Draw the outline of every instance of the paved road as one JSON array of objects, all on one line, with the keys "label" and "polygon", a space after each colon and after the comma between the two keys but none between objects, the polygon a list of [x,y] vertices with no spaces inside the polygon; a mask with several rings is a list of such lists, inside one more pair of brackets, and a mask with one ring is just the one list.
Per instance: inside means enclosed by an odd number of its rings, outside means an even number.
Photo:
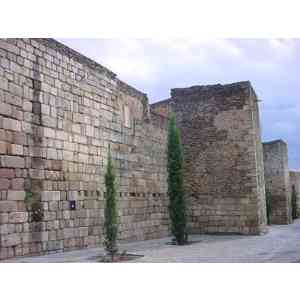
[{"label": "paved road", "polygon": [[[176,246],[168,245],[170,238],[161,239],[123,244],[119,247],[130,253],[145,255],[131,262],[195,262],[208,262],[221,263],[226,262],[230,263],[235,262],[255,262],[259,263],[266,262],[300,262],[300,219],[290,225],[271,226],[268,234],[260,236],[216,235],[192,235],[191,240],[200,242],[185,246]],[[95,262],[99,254],[103,253],[103,248],[95,248],[91,249],[87,249],[27,258],[21,258],[5,261],[8,262]]]}]

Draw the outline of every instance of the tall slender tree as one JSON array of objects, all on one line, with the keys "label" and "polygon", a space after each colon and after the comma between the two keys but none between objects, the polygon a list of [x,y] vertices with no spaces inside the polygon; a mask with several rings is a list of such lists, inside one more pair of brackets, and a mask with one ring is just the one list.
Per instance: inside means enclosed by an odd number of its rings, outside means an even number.
[{"label": "tall slender tree", "polygon": [[267,220],[267,224],[270,225],[271,223],[271,215],[272,209],[271,204],[272,196],[270,191],[266,189],[265,194],[266,202],[266,206]]},{"label": "tall slender tree", "polygon": [[168,160],[167,164],[168,172],[168,191],[170,203],[169,204],[169,212],[171,223],[171,231],[177,244],[182,245],[187,242],[186,219],[186,208],[184,196],[183,183],[183,158],[181,142],[180,136],[180,132],[176,124],[176,118],[174,114],[172,114],[170,120],[168,134]]},{"label": "tall slender tree", "polygon": [[297,195],[296,190],[294,184],[292,187],[292,193],[291,197],[292,203],[292,218],[295,219],[298,217],[297,214]]},{"label": "tall slender tree", "polygon": [[117,201],[116,182],[116,178],[113,164],[111,154],[110,146],[109,145],[108,154],[108,159],[106,172],[105,177],[105,185],[106,189],[105,200],[105,220],[104,224],[105,230],[105,249],[107,254],[110,255],[112,262],[115,255],[118,251],[117,241],[118,229],[118,222]]}]

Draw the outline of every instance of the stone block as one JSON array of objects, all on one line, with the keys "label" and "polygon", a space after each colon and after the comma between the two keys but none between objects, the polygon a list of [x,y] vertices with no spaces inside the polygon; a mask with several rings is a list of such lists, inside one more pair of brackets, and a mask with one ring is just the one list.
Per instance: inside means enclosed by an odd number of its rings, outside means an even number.
[{"label": "stone block", "polygon": [[54,130],[50,128],[44,128],[44,136],[46,137],[53,138],[54,140],[55,136],[55,130]]},{"label": "stone block", "polygon": [[68,135],[69,137],[68,133],[67,133],[64,131],[56,131],[56,137],[57,139],[67,141],[68,139]]},{"label": "stone block", "polygon": [[57,155],[57,150],[53,148],[48,148],[47,151],[47,157],[48,159],[52,159],[57,160],[58,156]]},{"label": "stone block", "polygon": [[8,224],[4,224],[0,225],[0,236],[3,235],[10,233],[9,232],[8,228]]},{"label": "stone block", "polygon": [[26,212],[11,212],[13,213],[9,213],[9,223],[23,223],[27,221],[28,213]]},{"label": "stone block", "polygon": [[88,227],[80,227],[79,230],[79,236],[82,237],[87,237],[88,235]]},{"label": "stone block", "polygon": [[53,118],[46,115],[43,115],[42,120],[44,126],[49,127],[56,128],[57,124],[56,118]]},{"label": "stone block", "polygon": [[67,194],[67,199],[70,200],[78,200],[78,192],[76,191],[69,191]]},{"label": "stone block", "polygon": [[25,162],[24,158],[20,157],[12,156],[2,156],[1,159],[1,163],[2,167],[13,168],[24,168],[25,166]]},{"label": "stone block", "polygon": [[57,201],[51,200],[53,201],[49,201],[49,211],[57,211],[59,207],[59,203],[58,205],[59,202]]},{"label": "stone block", "polygon": [[5,235],[1,236],[1,243],[2,247],[8,247],[15,246],[21,243],[21,241],[20,234],[7,234],[9,235]]},{"label": "stone block", "polygon": [[26,134],[23,132],[14,132],[13,135],[13,142],[14,144],[23,145],[27,145],[27,141]]},{"label": "stone block", "polygon": [[24,200],[25,198],[25,191],[19,191],[9,190],[7,193],[7,200],[11,200],[15,201],[20,200]]},{"label": "stone block", "polygon": [[23,98],[23,88],[20,86],[12,82],[9,82],[8,88],[10,93],[16,96],[21,98],[22,96]]},{"label": "stone block", "polygon": [[24,188],[24,178],[14,178],[13,180],[12,178],[11,185],[12,190],[23,190]]},{"label": "stone block", "polygon": [[49,115],[50,113],[50,107],[48,105],[42,104],[41,107],[41,113],[45,115]]},{"label": "stone block", "polygon": [[7,154],[7,150],[8,146],[7,148],[8,144],[6,142],[0,141],[0,154]]},{"label": "stone block", "polygon": [[8,222],[8,213],[0,213],[0,224],[7,224]]},{"label": "stone block", "polygon": [[8,90],[8,80],[6,78],[0,77],[0,91],[1,89],[4,90]]},{"label": "stone block", "polygon": [[23,110],[26,112],[32,112],[32,102],[28,101],[24,101],[23,104]]},{"label": "stone block", "polygon": [[0,190],[7,190],[9,188],[10,184],[10,180],[5,178],[0,178]]},{"label": "stone block", "polygon": [[8,130],[17,131],[21,131],[21,122],[17,120],[8,118],[3,118],[3,128]]},{"label": "stone block", "polygon": [[70,151],[64,150],[63,151],[63,159],[67,161],[73,161],[74,159],[74,153]]},{"label": "stone block", "polygon": [[14,169],[0,168],[0,178],[14,178],[15,176],[15,171]]},{"label": "stone block", "polygon": [[60,201],[60,191],[43,191],[42,194],[42,201]]},{"label": "stone block", "polygon": [[8,104],[1,102],[0,105],[0,111],[1,115],[8,116],[12,116],[12,108],[10,104]]},{"label": "stone block", "polygon": [[74,228],[65,228],[64,227],[63,232],[64,239],[72,238],[75,237],[75,232]]},{"label": "stone block", "polygon": [[14,144],[10,144],[8,148],[8,154],[13,155],[18,155],[20,156],[24,154],[23,150],[23,146],[22,145]]}]

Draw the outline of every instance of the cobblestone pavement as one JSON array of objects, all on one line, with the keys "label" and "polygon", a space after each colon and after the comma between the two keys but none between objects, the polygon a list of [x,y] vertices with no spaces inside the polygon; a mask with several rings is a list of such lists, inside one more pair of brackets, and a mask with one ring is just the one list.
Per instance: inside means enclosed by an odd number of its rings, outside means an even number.
[{"label": "cobblestone pavement", "polygon": [[[120,244],[120,248],[130,253],[144,255],[143,257],[136,259],[130,262],[207,262],[221,263],[226,262],[230,263],[235,262],[300,262],[300,220],[296,220],[292,225],[274,225],[269,228],[269,232],[265,235],[259,236],[221,235],[194,235],[189,238],[193,241],[200,241],[186,246],[180,246],[168,245],[170,238]],[[48,262],[54,263],[67,262],[95,262],[98,256],[103,253],[103,248],[94,248],[53,254],[35,257],[12,259],[4,262],[23,262],[32,263],[39,262],[43,263]]]}]

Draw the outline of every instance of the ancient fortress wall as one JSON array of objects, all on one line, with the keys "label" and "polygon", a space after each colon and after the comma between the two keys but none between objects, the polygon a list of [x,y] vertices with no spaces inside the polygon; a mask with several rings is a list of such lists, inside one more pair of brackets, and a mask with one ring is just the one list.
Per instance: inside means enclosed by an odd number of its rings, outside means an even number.
[{"label": "ancient fortress wall", "polygon": [[271,218],[271,223],[276,224],[289,224],[292,222],[291,207],[291,200],[290,179],[288,165],[288,152],[287,145],[284,141],[280,140],[276,140],[269,142],[263,143],[264,159],[264,165],[266,186],[266,190],[270,193],[271,199],[271,205],[272,209]]},{"label": "ancient fortress wall", "polygon": [[247,234],[257,234],[265,231],[266,217],[266,211],[264,185],[263,157],[257,100],[256,95],[248,81],[227,85],[197,86],[188,88],[176,89],[171,90],[171,98],[151,105],[151,109],[163,115],[168,115],[171,111],[175,112],[181,132],[185,158],[184,165],[184,176],[187,199],[189,226],[193,232],[218,232],[227,233],[231,232]]},{"label": "ancient fortress wall", "polygon": [[[138,240],[162,237],[168,234],[166,171],[166,118],[150,112],[146,95],[123,83],[109,70],[54,40],[48,39],[0,39],[0,223],[0,259],[16,256],[95,246],[101,243],[104,217],[104,177],[108,147],[110,143],[118,177],[119,193],[120,240]],[[34,205],[40,203],[43,217],[36,222],[33,217]]]}]

